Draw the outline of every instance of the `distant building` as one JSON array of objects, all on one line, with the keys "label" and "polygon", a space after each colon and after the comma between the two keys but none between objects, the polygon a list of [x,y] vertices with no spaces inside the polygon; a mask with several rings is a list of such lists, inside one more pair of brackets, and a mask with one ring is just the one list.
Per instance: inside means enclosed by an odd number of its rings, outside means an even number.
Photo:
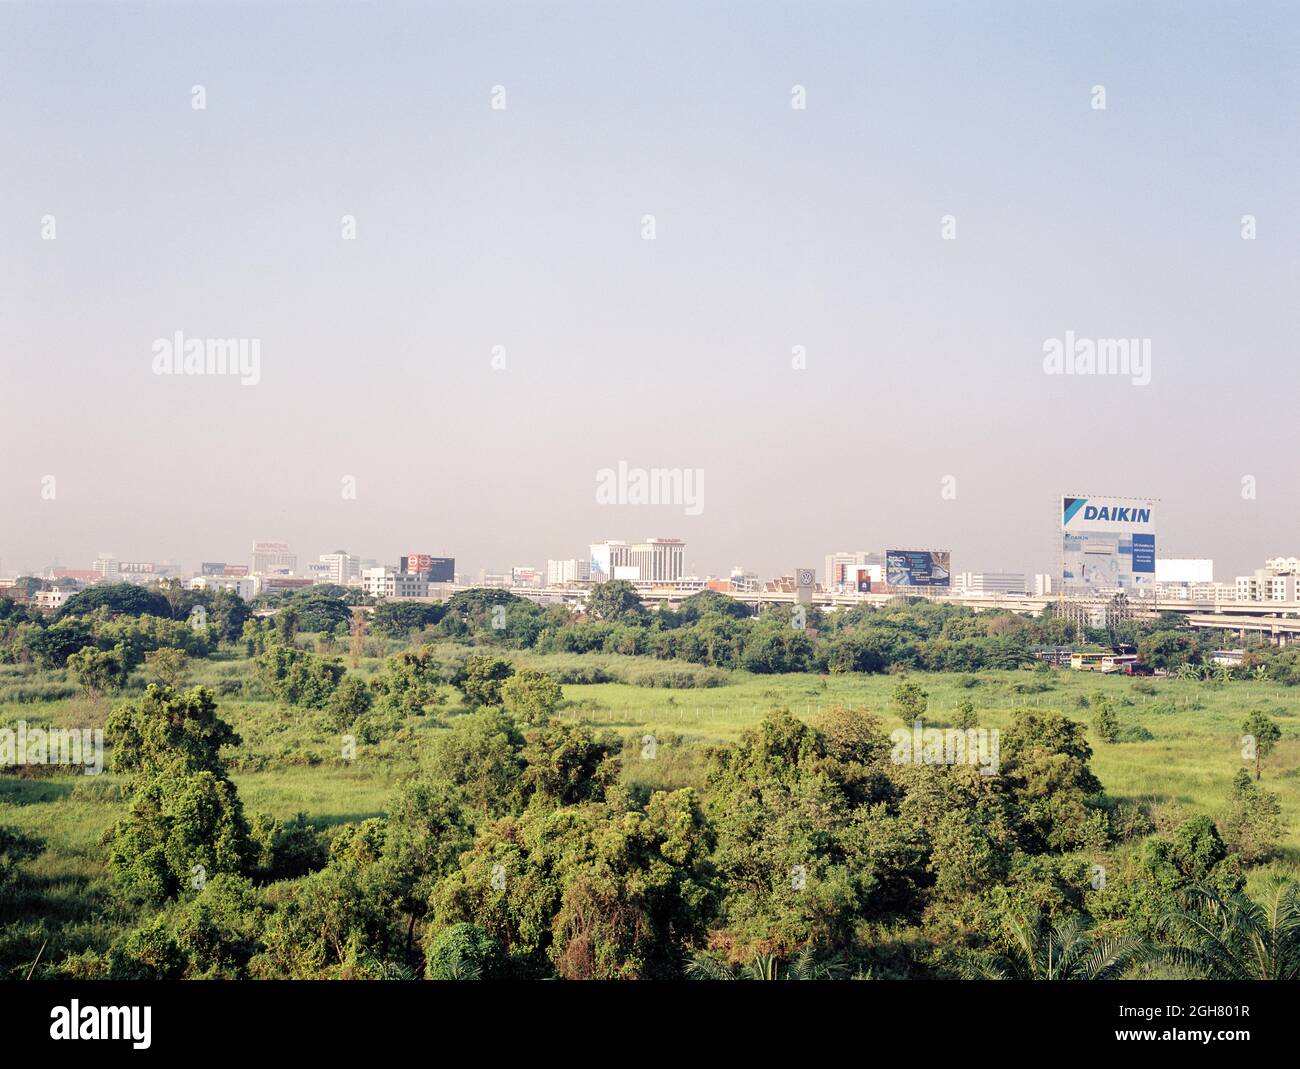
[{"label": "distant building", "polygon": [[857,568],[865,566],[873,587],[885,582],[884,566],[885,562],[882,553],[860,550],[856,551],[837,551],[826,555],[823,574],[823,588],[832,593],[853,593],[859,589]]},{"label": "distant building", "polygon": [[626,541],[605,541],[591,544],[589,556],[590,560],[589,571],[591,581],[599,583],[611,580],[614,576],[614,568],[631,564],[631,547]]},{"label": "distant building", "polygon": [[314,580],[310,578],[285,576],[268,575],[255,577],[257,590],[258,593],[271,593],[292,591],[308,588],[314,585]]},{"label": "distant building", "polygon": [[1299,600],[1297,584],[1300,580],[1300,560],[1294,557],[1275,557],[1266,560],[1264,567],[1247,576],[1237,576],[1235,583],[1235,593],[1237,601],[1256,601],[1293,602]]},{"label": "distant building", "polygon": [[286,542],[254,541],[252,547],[251,572],[260,575],[292,575],[297,569],[297,559]]},{"label": "distant building", "polygon": [[1260,602],[1293,602],[1297,600],[1297,576],[1289,574],[1285,575],[1272,575],[1261,569],[1252,575],[1237,577],[1235,585],[1235,599],[1239,601]]},{"label": "distant building", "polygon": [[257,580],[252,576],[200,575],[191,579],[188,586],[192,590],[227,590],[235,593],[244,600],[249,600],[255,595],[257,588]]},{"label": "distant building", "polygon": [[1238,667],[1244,662],[1246,651],[1242,649],[1227,650],[1213,650],[1209,656],[1210,661],[1217,665],[1224,665],[1230,667]]},{"label": "distant building", "polygon": [[165,563],[114,561],[114,569],[105,576],[115,582],[128,582],[138,584],[145,584],[162,579],[180,576],[180,566]]},{"label": "distant building", "polygon": [[425,577],[401,572],[389,568],[379,567],[364,570],[361,575],[361,582],[364,593],[373,597],[394,599],[411,598],[424,598],[429,596],[429,583]]},{"label": "distant building", "polygon": [[1053,593],[1054,588],[1053,575],[1040,573],[1034,576],[1034,595],[1037,597],[1044,597]]},{"label": "distant building", "polygon": [[[756,573],[746,571],[740,566],[736,566],[731,569],[725,588],[730,591],[741,593],[750,593],[759,591],[761,586]],[[710,582],[709,589],[717,589]]]},{"label": "distant building", "polygon": [[33,593],[31,602],[35,607],[46,610],[59,609],[76,591],[57,590],[41,590]]},{"label": "distant building", "polygon": [[361,559],[342,550],[338,550],[331,553],[319,555],[319,563],[327,567],[327,581],[340,586],[359,585],[361,573]]},{"label": "distant building", "polygon": [[561,586],[573,583],[581,583],[591,581],[591,569],[590,560],[570,559],[566,560],[547,560],[546,582],[548,586]]},{"label": "distant building", "polygon": [[1026,594],[1026,582],[1024,573],[996,572],[966,572],[959,575],[956,584],[960,592],[973,596],[995,597],[999,596],[1022,595]]},{"label": "distant building", "polygon": [[82,584],[94,584],[102,580],[103,576],[95,569],[74,569],[58,567],[52,567],[48,577],[52,579],[70,579]]},{"label": "distant building", "polygon": [[1238,600],[1236,583],[1205,582],[1203,583],[1157,583],[1154,589],[1157,600],[1165,602],[1178,601],[1230,602]]},{"label": "distant building", "polygon": [[516,586],[533,588],[542,586],[543,574],[539,569],[529,566],[517,566],[512,568],[511,575],[511,585]]},{"label": "distant building", "polygon": [[682,578],[685,572],[684,559],[685,544],[683,540],[674,538],[649,538],[643,542],[634,544],[631,548],[630,565],[639,569],[641,582],[675,581]]}]

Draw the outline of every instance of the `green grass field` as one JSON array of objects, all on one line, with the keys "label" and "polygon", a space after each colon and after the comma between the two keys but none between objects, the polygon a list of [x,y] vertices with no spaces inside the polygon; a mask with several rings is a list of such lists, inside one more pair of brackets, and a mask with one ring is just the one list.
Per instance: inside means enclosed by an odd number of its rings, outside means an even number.
[{"label": "green grass field", "polygon": [[[1152,680],[1137,686],[1132,679],[1055,670],[911,675],[929,692],[928,726],[950,725],[958,701],[970,697],[982,727],[1006,729],[1018,709],[1056,710],[1084,722],[1092,721],[1086,698],[1099,690],[1111,698],[1123,726],[1141,725],[1151,740],[1107,745],[1090,730],[1094,770],[1112,799],[1158,806],[1174,803],[1190,815],[1216,816],[1227,803],[1232,777],[1241,766],[1241,723],[1251,710],[1266,709],[1282,728],[1282,739],[1264,763],[1263,786],[1279,795],[1287,831],[1279,864],[1294,867],[1300,858],[1300,692],[1265,682],[1237,682],[1216,686],[1177,680]],[[645,788],[701,786],[704,748],[735,739],[769,710],[783,706],[806,720],[835,704],[863,707],[880,715],[887,730],[903,725],[891,704],[896,676],[755,675],[736,671],[720,686],[676,690],[614,682],[564,685],[563,717],[623,738],[626,782]],[[262,811],[286,820],[303,811],[320,828],[379,815],[399,780],[416,769],[429,738],[447,721],[465,712],[451,687],[442,715],[418,718],[404,738],[359,745],[353,762],[342,760],[341,740],[318,713],[281,706],[271,699],[220,698],[219,710],[243,736],[233,776],[249,816]],[[125,811],[113,776],[17,776],[0,774],[0,822],[46,838],[47,850],[31,867],[70,927],[90,923],[91,903],[104,897],[102,833]],[[56,726],[102,726],[111,703],[74,697],[50,702],[0,704],[0,725],[11,726],[18,720]],[[634,677],[638,659],[613,656],[557,657],[517,654],[517,664],[561,670],[579,663]],[[252,678],[251,661],[226,659],[196,663],[189,683],[216,684]],[[654,735],[653,759],[643,757],[642,739]],[[379,661],[372,659],[361,670],[372,673]]]}]

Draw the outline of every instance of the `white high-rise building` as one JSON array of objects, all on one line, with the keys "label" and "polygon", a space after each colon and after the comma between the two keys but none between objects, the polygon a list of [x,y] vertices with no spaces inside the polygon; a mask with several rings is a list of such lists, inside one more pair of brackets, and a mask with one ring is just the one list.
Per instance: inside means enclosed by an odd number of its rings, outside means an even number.
[{"label": "white high-rise building", "polygon": [[360,558],[341,550],[319,556],[319,563],[328,567],[326,581],[340,586],[355,585],[360,584],[361,564]]},{"label": "white high-rise building", "polygon": [[670,582],[680,579],[684,573],[684,540],[672,538],[648,538],[643,542],[635,544],[631,547],[630,565],[639,569],[639,577],[642,582]]},{"label": "white high-rise building", "polygon": [[561,586],[571,583],[591,581],[591,565],[589,560],[571,559],[567,560],[547,560],[547,586]]},{"label": "white high-rise building", "polygon": [[1300,600],[1300,560],[1294,557],[1277,557],[1267,559],[1263,568],[1255,570],[1254,574],[1236,577],[1236,601],[1277,601],[1292,602]]},{"label": "white high-rise building", "polygon": [[606,541],[591,544],[590,551],[589,578],[594,582],[605,582],[614,578],[614,569],[631,565],[631,547],[626,541]]}]

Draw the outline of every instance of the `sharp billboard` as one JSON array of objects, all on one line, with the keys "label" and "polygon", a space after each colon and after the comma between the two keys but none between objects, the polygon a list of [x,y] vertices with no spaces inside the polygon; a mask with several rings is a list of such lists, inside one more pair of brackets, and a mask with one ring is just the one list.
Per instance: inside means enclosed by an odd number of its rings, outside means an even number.
[{"label": "sharp billboard", "polygon": [[950,586],[950,553],[946,551],[928,551],[890,550],[886,553],[886,583],[891,586],[946,587]]},{"label": "sharp billboard", "polygon": [[1062,585],[1066,592],[1092,592],[1141,589],[1153,586],[1155,579],[1155,549],[1154,500],[1140,499],[1067,495],[1061,500]]}]

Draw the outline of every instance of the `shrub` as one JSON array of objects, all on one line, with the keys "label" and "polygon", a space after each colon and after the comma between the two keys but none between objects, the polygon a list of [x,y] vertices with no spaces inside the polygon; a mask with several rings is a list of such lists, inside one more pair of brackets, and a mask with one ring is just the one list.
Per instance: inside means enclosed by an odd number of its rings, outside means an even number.
[{"label": "shrub", "polygon": [[426,978],[433,980],[472,980],[497,978],[504,971],[505,955],[500,943],[474,924],[461,921],[426,937]]}]

